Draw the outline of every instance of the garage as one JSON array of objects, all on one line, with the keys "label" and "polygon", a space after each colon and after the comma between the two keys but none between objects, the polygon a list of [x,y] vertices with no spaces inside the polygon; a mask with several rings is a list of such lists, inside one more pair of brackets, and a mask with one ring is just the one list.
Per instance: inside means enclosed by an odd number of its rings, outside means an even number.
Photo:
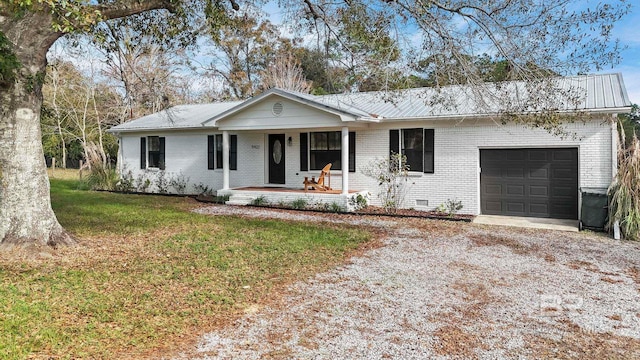
[{"label": "garage", "polygon": [[578,148],[544,148],[542,149],[480,149],[481,214],[496,215],[567,219],[578,219]]}]

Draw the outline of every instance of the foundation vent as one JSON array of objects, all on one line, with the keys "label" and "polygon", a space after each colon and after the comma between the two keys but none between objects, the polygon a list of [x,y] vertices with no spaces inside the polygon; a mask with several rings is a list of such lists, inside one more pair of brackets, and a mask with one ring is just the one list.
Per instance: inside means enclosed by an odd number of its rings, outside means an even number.
[{"label": "foundation vent", "polygon": [[421,199],[417,200],[416,199],[415,204],[416,206],[425,207],[429,206],[428,200],[419,200]]}]

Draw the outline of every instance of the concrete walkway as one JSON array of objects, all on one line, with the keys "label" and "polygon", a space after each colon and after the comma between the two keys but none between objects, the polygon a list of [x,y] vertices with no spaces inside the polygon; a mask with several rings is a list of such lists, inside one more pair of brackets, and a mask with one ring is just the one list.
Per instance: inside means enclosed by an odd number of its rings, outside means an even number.
[{"label": "concrete walkway", "polygon": [[578,224],[578,220],[555,219],[545,218],[519,217],[506,216],[488,215],[478,215],[473,222],[477,224],[508,226],[543,229],[578,232],[579,231]]}]

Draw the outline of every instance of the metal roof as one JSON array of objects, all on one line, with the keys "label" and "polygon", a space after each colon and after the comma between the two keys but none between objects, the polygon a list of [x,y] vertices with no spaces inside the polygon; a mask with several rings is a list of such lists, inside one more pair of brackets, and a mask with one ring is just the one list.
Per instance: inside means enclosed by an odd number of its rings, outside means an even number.
[{"label": "metal roof", "polygon": [[459,118],[498,115],[504,113],[533,113],[542,111],[607,113],[628,112],[631,105],[620,73],[612,74],[586,75],[568,77],[561,77],[538,81],[515,81],[495,83],[488,83],[478,86],[457,85],[438,88],[422,88],[382,92],[350,93],[318,96],[279,89],[272,89],[251,99],[242,101],[196,105],[181,105],[122,124],[112,128],[111,132],[174,129],[200,128],[207,125],[214,126],[217,121],[241,110],[274,94],[331,112],[336,112],[347,115],[355,120],[366,121]]},{"label": "metal roof", "polygon": [[393,119],[421,119],[495,115],[507,112],[516,113],[538,112],[546,109],[561,112],[605,112],[626,111],[631,106],[621,74],[590,75],[556,78],[546,81],[533,82],[517,81],[484,84],[479,86],[468,86],[460,85],[437,88],[421,88],[398,91],[357,93],[318,96],[313,99],[335,107],[349,106],[358,108],[368,113],[372,118]]},{"label": "metal roof", "polygon": [[216,115],[221,113],[242,103],[242,101],[236,101],[232,102],[226,102],[206,104],[178,105],[153,114],[148,115],[113,127],[108,131],[112,132],[126,132],[171,129],[179,129],[202,128],[202,123]]}]

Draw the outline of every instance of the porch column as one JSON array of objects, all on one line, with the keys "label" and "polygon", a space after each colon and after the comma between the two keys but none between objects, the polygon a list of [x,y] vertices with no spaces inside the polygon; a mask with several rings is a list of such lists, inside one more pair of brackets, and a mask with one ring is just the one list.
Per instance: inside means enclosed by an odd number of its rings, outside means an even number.
[{"label": "porch column", "polygon": [[223,186],[223,190],[227,190],[231,187],[229,185],[230,171],[229,155],[230,151],[230,137],[228,131],[223,131]]},{"label": "porch column", "polygon": [[342,138],[341,148],[342,152],[341,156],[342,170],[342,195],[348,195],[349,188],[348,186],[349,164],[349,131],[348,127],[343,127],[341,132]]}]

